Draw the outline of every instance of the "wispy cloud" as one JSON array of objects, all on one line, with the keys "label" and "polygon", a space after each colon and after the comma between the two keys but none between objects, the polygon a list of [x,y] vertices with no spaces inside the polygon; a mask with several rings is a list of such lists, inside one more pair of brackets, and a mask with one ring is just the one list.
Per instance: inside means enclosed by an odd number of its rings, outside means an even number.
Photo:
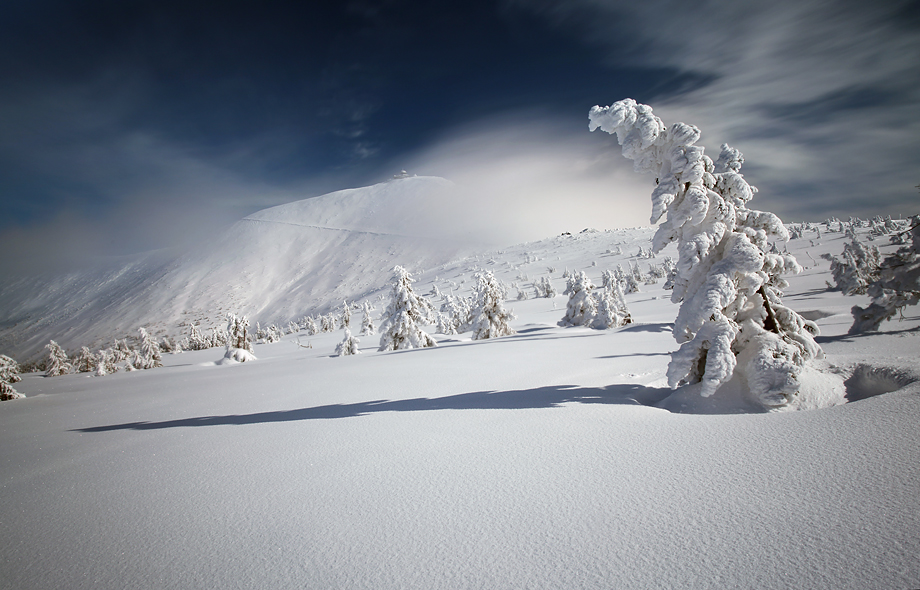
[{"label": "wispy cloud", "polygon": [[[534,8],[545,18],[606,48],[609,63],[673,67],[708,77],[712,82],[677,96],[664,96],[652,106],[668,124],[679,120],[698,125],[703,131],[702,143],[714,151],[721,142],[728,142],[745,152],[747,176],[762,189],[759,205],[797,219],[825,214],[916,213],[916,164],[920,148],[920,79],[916,74],[920,43],[920,27],[908,1],[879,3],[826,1],[735,2],[719,0],[701,3],[635,2],[581,0],[573,2],[542,2]],[[604,97],[605,104],[624,97]]]},{"label": "wispy cloud", "polygon": [[446,177],[456,183],[459,194],[455,209],[443,213],[453,224],[502,245],[554,236],[566,231],[575,233],[589,227],[601,230],[649,224],[649,197],[654,180],[634,174],[629,163],[619,155],[609,137],[588,134],[586,127],[574,129],[544,116],[523,112],[486,120],[446,131],[442,140],[396,164],[413,173]]}]

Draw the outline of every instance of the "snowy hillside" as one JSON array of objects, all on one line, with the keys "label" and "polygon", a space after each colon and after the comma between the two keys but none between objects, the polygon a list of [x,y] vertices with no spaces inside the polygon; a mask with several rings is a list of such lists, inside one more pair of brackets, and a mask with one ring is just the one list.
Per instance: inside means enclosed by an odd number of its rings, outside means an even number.
[{"label": "snowy hillside", "polygon": [[110,346],[115,338],[134,337],[139,326],[147,326],[153,334],[176,336],[190,322],[207,327],[222,325],[227,312],[245,314],[258,322],[286,321],[322,311],[385,285],[395,260],[412,268],[427,268],[482,248],[500,220],[479,222],[475,231],[448,213],[458,207],[451,182],[435,177],[407,177],[364,188],[346,190],[261,211],[247,217],[213,239],[204,250],[176,259],[162,252],[69,275],[21,279],[0,285],[0,351],[23,361],[33,356],[52,338],[69,350],[85,344],[94,349]]},{"label": "snowy hillside", "polygon": [[[360,356],[331,356],[344,333],[292,334],[273,344],[255,345],[256,362],[218,365],[223,348],[164,356],[164,368],[98,377],[28,375],[16,386],[28,398],[0,404],[0,460],[2,479],[0,589],[318,588],[379,589],[483,588],[588,589],[625,588],[908,588],[920,586],[920,370],[920,317],[916,306],[875,334],[848,336],[851,306],[868,300],[826,289],[830,274],[821,253],[840,254],[845,237],[822,229],[788,243],[806,270],[791,279],[784,301],[820,326],[828,388],[840,388],[840,405],[813,411],[754,413],[737,398],[670,398],[664,372],[676,344],[670,330],[677,311],[660,279],[625,297],[635,323],[615,330],[558,327],[566,306],[563,272],[583,269],[596,284],[605,270],[637,263],[642,271],[662,260],[636,257],[649,246],[650,228],[577,233],[432,263],[416,275],[415,292],[469,295],[475,271],[490,269],[509,287],[516,335],[484,341],[436,334],[437,348],[378,353],[378,336],[360,336]],[[418,260],[338,259],[333,248],[324,255],[338,266],[321,288],[335,288],[337,277],[383,287],[393,262],[422,266]],[[560,294],[553,298],[533,298],[531,283],[547,275]],[[281,235],[244,222],[244,241]],[[372,246],[374,239],[350,230],[344,246]],[[381,313],[386,291],[370,291],[367,298]],[[269,267],[252,285],[278,275]],[[259,214],[283,220],[284,208]],[[515,301],[517,287],[528,292],[528,300]],[[308,221],[334,225],[334,215]],[[327,238],[344,232],[319,228]]]}]

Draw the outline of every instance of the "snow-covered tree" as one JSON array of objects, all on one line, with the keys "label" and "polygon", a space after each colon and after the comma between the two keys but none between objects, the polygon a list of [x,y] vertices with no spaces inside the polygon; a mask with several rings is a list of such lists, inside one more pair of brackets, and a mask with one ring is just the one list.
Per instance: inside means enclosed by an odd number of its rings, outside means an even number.
[{"label": "snow-covered tree", "polygon": [[336,355],[343,356],[360,354],[360,350],[358,349],[359,339],[352,336],[350,329],[346,327],[344,330],[344,339],[336,346],[335,353]]},{"label": "snow-covered tree", "polygon": [[677,242],[679,256],[671,300],[680,304],[673,335],[682,346],[672,356],[667,378],[672,389],[683,383],[700,383],[700,394],[710,396],[737,371],[742,374],[752,395],[766,406],[782,406],[799,397],[801,382],[799,377],[808,361],[823,355],[814,338],[818,327],[782,304],[783,274],[802,270],[792,256],[769,253],[769,239],[788,240],[788,232],[776,214],[747,209],[755,191],[739,173],[743,160],[742,153],[723,143],[717,162],[713,162],[696,143],[700,137],[699,128],[679,122],[667,128],[649,107],[627,98],[608,107],[593,106],[589,115],[589,130],[599,129],[616,135],[625,157],[634,161],[635,171],[655,174],[657,185],[652,193],[652,224],[667,215],[654,236],[652,247],[658,253],[670,242]]},{"label": "snow-covered tree", "polygon": [[478,284],[474,287],[472,314],[473,318],[472,327],[472,340],[493,338],[516,334],[508,322],[514,319],[513,313],[504,309],[503,303],[507,291],[490,270],[475,275]]},{"label": "snow-covered tree", "polygon": [[9,356],[4,355],[0,355],[0,401],[8,401],[27,397],[14,389],[13,384],[21,381],[19,364]]},{"label": "snow-covered tree", "polygon": [[96,356],[86,346],[82,346],[80,351],[73,360],[72,364],[77,372],[91,372],[95,370],[98,362]]},{"label": "snow-covered tree", "polygon": [[372,335],[376,334],[376,327],[373,322],[372,313],[373,309],[368,301],[364,301],[363,306],[363,314],[361,335]]},{"label": "snow-covered tree", "polygon": [[540,280],[533,283],[534,284],[535,296],[539,298],[554,298],[557,294],[556,290],[554,287],[550,278],[545,276],[540,278]]},{"label": "snow-covered tree", "polygon": [[135,369],[149,369],[163,367],[159,344],[149,334],[144,327],[138,328],[140,344],[136,355],[133,360],[132,364]]},{"label": "snow-covered tree", "polygon": [[449,335],[462,333],[469,330],[472,320],[471,314],[472,304],[472,300],[458,295],[447,295],[441,305],[437,331],[442,334]]},{"label": "snow-covered tree", "polygon": [[632,323],[631,315],[628,310],[622,290],[618,283],[612,282],[609,286],[595,290],[593,296],[595,300],[596,314],[591,327],[598,329],[608,329],[623,326]]},{"label": "snow-covered tree", "polygon": [[347,301],[343,301],[343,310],[340,319],[339,327],[347,329],[350,328],[351,316],[351,310],[350,306]]},{"label": "snow-covered tree", "polygon": [[311,316],[309,316],[304,319],[304,328],[308,335],[312,336],[317,334],[320,330],[319,325],[318,327],[316,320]]},{"label": "snow-covered tree", "polygon": [[597,314],[596,300],[591,296],[595,287],[584,272],[577,270],[572,275],[568,289],[569,295],[566,314],[559,323],[560,326],[591,326]]},{"label": "snow-covered tree", "polygon": [[845,295],[865,294],[870,284],[876,282],[879,278],[881,259],[881,254],[876,246],[861,242],[854,234],[850,243],[845,244],[841,260],[829,254],[823,254],[821,257],[831,262],[830,269],[837,287]]},{"label": "snow-covered tree", "polygon": [[438,316],[432,305],[423,297],[413,292],[411,285],[413,280],[407,270],[397,265],[394,269],[394,281],[391,293],[391,301],[384,313],[380,329],[381,337],[379,351],[385,351],[436,346],[434,339],[420,328],[422,324],[430,323]]},{"label": "snow-covered tree", "polygon": [[250,323],[248,317],[244,316],[238,316],[229,312],[227,316],[228,322],[226,331],[228,338],[226,345],[229,349],[238,349],[253,353],[253,345],[248,330]]},{"label": "snow-covered tree", "polygon": [[186,338],[186,344],[185,348],[189,350],[202,350],[209,348],[209,344],[199,330],[195,324],[190,324],[188,336]]},{"label": "snow-covered tree", "polygon": [[920,216],[914,216],[911,221],[911,229],[904,231],[911,236],[911,244],[903,247],[884,259],[879,266],[879,278],[868,286],[868,293],[872,298],[871,304],[864,308],[855,305],[851,310],[855,321],[849,330],[850,334],[877,330],[882,322],[890,319],[906,306],[920,303]]},{"label": "snow-covered tree", "polygon": [[49,351],[46,363],[46,370],[45,375],[48,377],[58,376],[71,373],[73,369],[73,367],[69,360],[65,351],[52,339],[45,348]]},{"label": "snow-covered tree", "polygon": [[103,376],[117,372],[120,369],[116,363],[115,355],[111,349],[103,349],[96,354],[97,364],[95,371],[95,376]]}]

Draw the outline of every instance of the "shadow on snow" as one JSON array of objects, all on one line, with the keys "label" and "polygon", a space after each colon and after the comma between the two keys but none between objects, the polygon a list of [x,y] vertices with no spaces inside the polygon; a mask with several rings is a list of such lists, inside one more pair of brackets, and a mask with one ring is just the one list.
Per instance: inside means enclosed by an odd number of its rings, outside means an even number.
[{"label": "shadow on snow", "polygon": [[639,405],[653,406],[671,393],[669,389],[651,388],[634,384],[615,384],[604,388],[582,388],[575,386],[551,386],[525,390],[474,392],[438,398],[419,398],[404,400],[379,400],[349,404],[338,404],[289,410],[237,415],[207,416],[155,422],[138,422],[82,428],[72,430],[78,432],[101,432],[121,430],[152,430],[183,427],[237,425],[329,419],[348,418],[383,412],[411,412],[437,410],[489,410],[553,408],[569,403]]}]

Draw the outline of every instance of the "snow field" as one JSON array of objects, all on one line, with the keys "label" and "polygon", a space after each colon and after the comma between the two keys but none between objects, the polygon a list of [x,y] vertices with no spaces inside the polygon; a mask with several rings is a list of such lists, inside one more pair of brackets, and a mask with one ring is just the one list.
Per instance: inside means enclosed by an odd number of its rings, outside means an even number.
[{"label": "snow field", "polygon": [[[827,266],[820,252],[841,253],[843,235],[826,233],[788,243],[806,271],[791,278],[784,302],[820,325],[827,390],[840,386],[849,403],[819,410],[757,414],[725,396],[669,398],[665,377],[669,355],[677,346],[670,332],[677,310],[659,281],[625,297],[635,324],[609,331],[558,327],[568,298],[509,300],[516,336],[472,342],[469,334],[436,336],[438,347],[378,354],[379,336],[359,336],[360,311],[351,318],[362,355],[333,357],[343,332],[288,335],[280,342],[255,346],[256,362],[219,365],[223,348],[163,356],[164,368],[99,377],[26,375],[16,388],[29,397],[0,405],[0,540],[0,589],[413,588],[847,588],[920,587],[920,454],[919,313],[909,307],[902,322],[885,323],[880,334],[848,336],[850,306],[867,300],[826,290]],[[334,302],[371,300],[380,314],[392,264],[405,264],[417,279],[413,290],[469,295],[477,269],[492,270],[508,287],[514,281],[532,297],[531,281],[548,274],[561,294],[563,270],[584,270],[596,285],[605,270],[637,261],[642,271],[659,260],[636,260],[638,247],[649,248],[650,228],[560,236],[472,256],[439,252],[431,265],[420,255],[430,243],[351,236],[315,258],[328,272],[312,284],[285,282],[280,270],[304,241],[262,263],[263,281],[248,277],[249,284],[270,285],[284,295],[258,300],[281,317],[251,318],[286,323],[299,297]],[[188,266],[174,276],[207,284],[205,267]],[[368,252],[386,242],[394,251]]]}]

